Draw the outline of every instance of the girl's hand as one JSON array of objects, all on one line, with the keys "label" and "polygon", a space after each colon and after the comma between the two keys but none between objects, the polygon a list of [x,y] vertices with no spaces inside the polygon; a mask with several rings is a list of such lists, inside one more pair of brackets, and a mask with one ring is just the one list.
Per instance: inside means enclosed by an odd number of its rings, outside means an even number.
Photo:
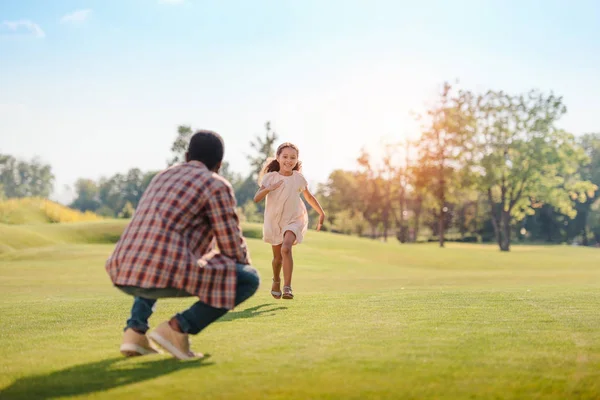
[{"label": "girl's hand", "polygon": [[270,192],[274,191],[275,190],[281,186],[283,182],[283,180],[281,180],[276,183],[270,185],[266,187],[267,191]]},{"label": "girl's hand", "polygon": [[315,230],[319,231],[321,230],[323,223],[325,219],[325,214],[321,214],[319,218],[319,223],[318,221],[317,229]]}]

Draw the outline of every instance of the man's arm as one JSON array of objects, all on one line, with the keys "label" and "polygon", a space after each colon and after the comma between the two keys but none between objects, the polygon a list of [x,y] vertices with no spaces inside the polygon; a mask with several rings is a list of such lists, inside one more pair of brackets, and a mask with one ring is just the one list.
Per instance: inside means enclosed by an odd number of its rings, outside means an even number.
[{"label": "man's arm", "polygon": [[247,265],[251,263],[250,258],[245,239],[244,239],[236,211],[236,201],[233,191],[230,187],[223,185],[211,194],[208,201],[208,208],[207,212],[210,223],[213,229],[217,245],[221,254],[232,259],[237,263]]}]

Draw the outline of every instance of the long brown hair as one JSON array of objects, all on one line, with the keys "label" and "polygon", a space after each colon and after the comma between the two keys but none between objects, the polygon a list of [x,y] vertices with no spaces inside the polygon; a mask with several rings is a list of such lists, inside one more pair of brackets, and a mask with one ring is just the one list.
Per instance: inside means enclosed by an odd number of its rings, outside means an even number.
[{"label": "long brown hair", "polygon": [[[280,165],[276,158],[271,157],[266,160],[265,165],[262,169],[259,177],[259,181],[261,181],[264,174],[271,172],[278,172],[280,169]],[[289,142],[284,142],[277,148],[276,155],[277,158],[285,148],[290,148],[295,150],[299,157],[299,150],[297,146]],[[298,160],[293,170],[296,171],[300,171],[302,166],[302,162]]]}]

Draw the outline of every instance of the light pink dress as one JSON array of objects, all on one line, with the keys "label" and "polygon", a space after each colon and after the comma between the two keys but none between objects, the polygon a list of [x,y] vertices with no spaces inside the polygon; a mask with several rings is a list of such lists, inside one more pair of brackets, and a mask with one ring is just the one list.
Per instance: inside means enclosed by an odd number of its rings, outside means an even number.
[{"label": "light pink dress", "polygon": [[292,176],[286,176],[282,175],[278,172],[271,172],[264,175],[260,184],[264,186],[270,185],[279,181],[283,181],[283,184],[273,191],[267,194],[265,202],[265,206],[263,230],[263,240],[272,245],[280,245],[283,241],[285,231],[291,231],[295,234],[296,238],[294,245],[301,243],[308,228],[308,216],[306,207],[300,196],[301,192],[305,190],[307,186],[307,182],[303,175],[297,171],[293,171]]}]

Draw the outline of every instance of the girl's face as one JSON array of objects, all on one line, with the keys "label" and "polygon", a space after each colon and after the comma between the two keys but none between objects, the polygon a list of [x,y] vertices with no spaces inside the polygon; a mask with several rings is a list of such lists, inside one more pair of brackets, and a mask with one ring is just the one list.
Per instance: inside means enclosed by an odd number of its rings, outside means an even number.
[{"label": "girl's face", "polygon": [[285,147],[280,153],[277,157],[277,161],[279,162],[280,168],[280,172],[287,174],[291,174],[298,161],[298,154],[296,150],[289,147]]}]

